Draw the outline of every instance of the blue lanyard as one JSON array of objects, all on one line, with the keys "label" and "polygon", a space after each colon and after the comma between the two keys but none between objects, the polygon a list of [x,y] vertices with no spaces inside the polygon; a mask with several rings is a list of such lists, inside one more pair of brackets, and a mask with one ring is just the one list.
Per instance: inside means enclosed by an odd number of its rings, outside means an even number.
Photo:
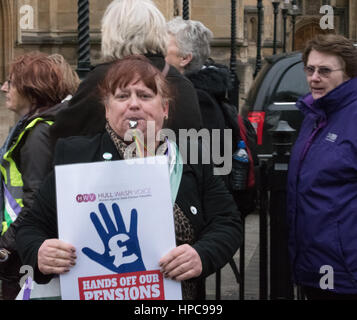
[{"label": "blue lanyard", "polygon": [[183,163],[181,155],[179,151],[179,149],[176,143],[167,141],[168,148],[167,153],[169,164],[169,168],[170,182],[172,201],[172,202],[174,206],[176,200],[179,188],[181,181],[183,170]]}]

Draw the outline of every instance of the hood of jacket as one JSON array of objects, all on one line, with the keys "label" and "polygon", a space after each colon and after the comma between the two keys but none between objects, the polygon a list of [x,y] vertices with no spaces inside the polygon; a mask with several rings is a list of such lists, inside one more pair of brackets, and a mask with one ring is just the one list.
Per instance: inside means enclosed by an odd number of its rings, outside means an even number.
[{"label": "hood of jacket", "polygon": [[203,68],[197,71],[193,72],[186,73],[185,75],[193,84],[196,89],[200,89],[206,91],[211,94],[215,96],[224,96],[232,87],[232,83],[229,69],[224,66],[211,65],[207,66],[203,66]]}]

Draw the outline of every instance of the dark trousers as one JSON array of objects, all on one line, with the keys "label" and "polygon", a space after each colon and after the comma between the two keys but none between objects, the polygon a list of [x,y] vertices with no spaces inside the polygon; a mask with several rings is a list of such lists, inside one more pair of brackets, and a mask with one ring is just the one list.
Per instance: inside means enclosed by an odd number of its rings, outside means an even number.
[{"label": "dark trousers", "polygon": [[15,300],[15,299],[20,291],[21,288],[20,287],[18,283],[16,282],[1,281],[1,285],[2,297],[3,300]]},{"label": "dark trousers", "polygon": [[308,300],[357,300],[357,294],[340,294],[333,292],[329,290],[325,290],[317,288],[303,286],[303,291],[305,295]]}]

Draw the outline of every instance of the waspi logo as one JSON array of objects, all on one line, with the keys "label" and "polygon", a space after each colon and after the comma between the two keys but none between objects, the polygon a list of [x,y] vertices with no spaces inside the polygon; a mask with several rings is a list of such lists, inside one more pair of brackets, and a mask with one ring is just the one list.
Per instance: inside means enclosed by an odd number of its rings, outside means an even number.
[{"label": "waspi logo", "polygon": [[76,196],[76,200],[78,203],[82,203],[95,202],[97,197],[95,197],[97,196],[93,193],[89,194],[79,194]]}]

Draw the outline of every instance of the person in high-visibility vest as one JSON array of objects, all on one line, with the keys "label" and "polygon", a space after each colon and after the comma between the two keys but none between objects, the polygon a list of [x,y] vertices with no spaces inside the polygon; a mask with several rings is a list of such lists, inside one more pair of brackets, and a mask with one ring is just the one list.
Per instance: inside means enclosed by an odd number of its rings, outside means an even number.
[{"label": "person in high-visibility vest", "polygon": [[12,62],[8,80],[3,83],[1,90],[5,95],[6,109],[15,112],[19,120],[11,131],[0,151],[0,169],[1,173],[0,190],[0,247],[5,256],[0,263],[0,278],[2,282],[2,293],[3,299],[14,299],[21,288],[18,283],[21,275],[19,271],[22,264],[17,254],[15,240],[16,226],[21,220],[22,207],[31,205],[34,193],[51,169],[53,148],[49,136],[49,129],[53,122],[58,111],[68,105],[64,100],[75,92],[79,83],[79,78],[62,56],[56,54],[51,56],[38,52],[32,52],[20,56]]}]

